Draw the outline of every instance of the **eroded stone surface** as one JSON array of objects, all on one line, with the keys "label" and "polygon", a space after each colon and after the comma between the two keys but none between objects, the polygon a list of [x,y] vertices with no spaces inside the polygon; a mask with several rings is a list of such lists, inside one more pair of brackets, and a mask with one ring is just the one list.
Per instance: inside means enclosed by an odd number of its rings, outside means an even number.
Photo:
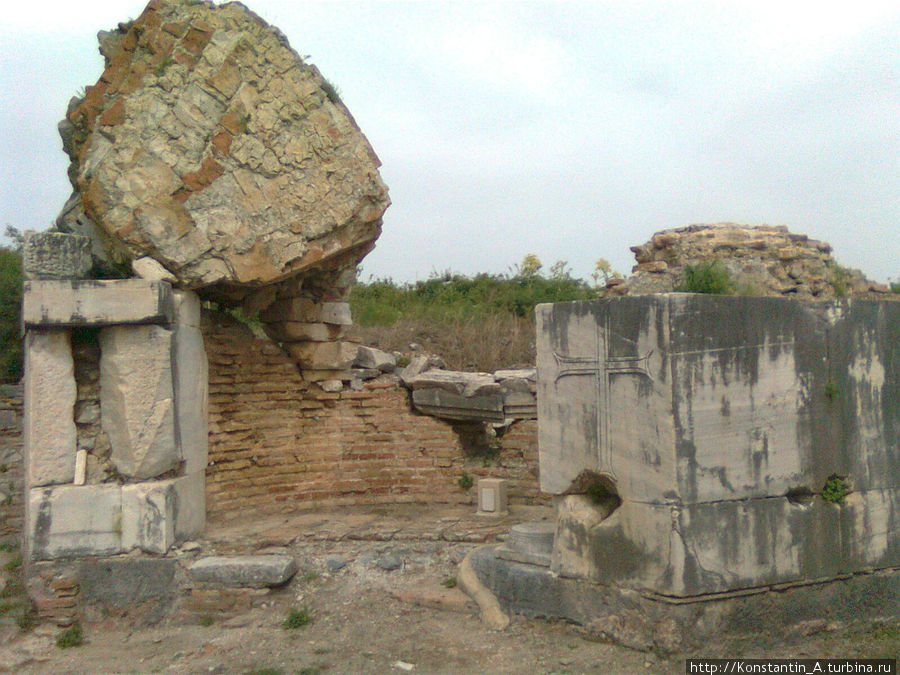
[{"label": "eroded stone surface", "polygon": [[165,282],[128,279],[124,280],[96,280],[84,281],[56,280],[26,281],[24,285],[23,306],[23,322],[28,326],[76,326],[155,323],[168,324],[173,318],[172,286]]},{"label": "eroded stone surface", "polygon": [[74,366],[69,333],[65,330],[28,330],[25,339],[24,408],[25,446],[27,481],[31,487],[74,482],[75,472],[77,431],[74,420],[76,389]]},{"label": "eroded stone surface", "polygon": [[57,232],[28,232],[25,236],[22,253],[24,279],[76,279],[86,277],[92,266],[92,262],[89,238],[77,235]]},{"label": "eroded stone surface", "polygon": [[379,161],[334,91],[314,66],[306,65],[288,45],[284,36],[237,2],[218,6],[203,2],[153,0],[135,21],[99,36],[107,66],[96,85],[88,87],[83,99],[73,101],[59,131],[72,162],[69,172],[77,193],[60,218],[59,227],[75,231],[96,230],[95,251],[110,260],[151,256],[187,287],[200,287],[218,283],[255,286],[279,280],[349,254],[339,265],[351,265],[369,250],[380,229],[382,215],[390,200],[377,171]]},{"label": "eroded stone surface", "polygon": [[102,425],[108,436],[112,447],[111,459],[119,472],[128,478],[142,479],[153,478],[176,467],[182,459],[175,440],[171,352],[172,332],[158,326],[105,327],[100,334],[101,352],[100,368]]}]

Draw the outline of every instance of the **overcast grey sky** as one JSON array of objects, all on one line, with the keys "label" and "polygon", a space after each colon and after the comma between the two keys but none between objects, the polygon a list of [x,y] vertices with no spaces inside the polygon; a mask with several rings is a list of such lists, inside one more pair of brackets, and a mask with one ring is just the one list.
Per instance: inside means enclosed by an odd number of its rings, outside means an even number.
[{"label": "overcast grey sky", "polygon": [[[832,243],[837,260],[881,281],[900,277],[900,7],[896,2],[557,2],[339,2],[246,0],[251,9],[284,32],[297,52],[308,57],[341,90],[342,97],[383,162],[382,173],[393,198],[377,248],[363,263],[364,276],[422,279],[434,271],[504,272],[533,252],[548,266],[566,259],[576,275],[588,278],[599,256],[626,274],[634,262],[628,246],[644,242],[654,231],[699,222],[777,223]],[[24,229],[46,229],[68,196],[67,163],[55,128],[71,96],[102,73],[95,33],[141,14],[144,0],[31,1],[5,7],[0,38],[0,222]]]}]

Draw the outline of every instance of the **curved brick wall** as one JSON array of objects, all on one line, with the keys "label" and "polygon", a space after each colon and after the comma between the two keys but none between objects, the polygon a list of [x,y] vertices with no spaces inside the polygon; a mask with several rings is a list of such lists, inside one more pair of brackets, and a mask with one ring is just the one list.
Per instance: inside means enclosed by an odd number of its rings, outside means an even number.
[{"label": "curved brick wall", "polygon": [[547,499],[539,494],[536,421],[517,422],[501,437],[499,453],[486,462],[480,457],[468,457],[450,424],[411,411],[407,391],[392,380],[368,382],[364,390],[327,393],[304,381],[293,364],[274,343],[254,337],[246,327],[222,315],[209,313],[204,318],[204,338],[209,359],[210,461],[207,471],[207,515],[210,520],[246,517],[247,509],[260,513],[275,513],[326,506],[426,502],[474,504],[475,490],[465,491],[457,485],[461,473],[510,479],[510,502],[525,503]]}]

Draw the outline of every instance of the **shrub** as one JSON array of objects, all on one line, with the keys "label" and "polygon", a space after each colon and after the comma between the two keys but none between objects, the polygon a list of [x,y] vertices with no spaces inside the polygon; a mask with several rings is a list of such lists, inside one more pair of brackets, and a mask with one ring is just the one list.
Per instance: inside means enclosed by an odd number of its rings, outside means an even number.
[{"label": "shrub", "polygon": [[685,265],[683,282],[676,290],[684,292],[727,295],[735,292],[735,285],[730,272],[719,260],[701,262],[695,265]]},{"label": "shrub", "polygon": [[22,349],[19,331],[20,313],[22,294],[22,271],[21,256],[17,251],[7,248],[0,248],[0,382],[18,382],[22,375]]},{"label": "shrub", "polygon": [[849,483],[846,478],[833,474],[827,480],[822,490],[822,498],[827,502],[837,504],[842,504],[848,494],[852,491]]},{"label": "shrub", "polygon": [[291,609],[288,615],[282,624],[282,628],[289,630],[298,629],[306,626],[312,623],[312,617],[306,606],[298,609]]}]

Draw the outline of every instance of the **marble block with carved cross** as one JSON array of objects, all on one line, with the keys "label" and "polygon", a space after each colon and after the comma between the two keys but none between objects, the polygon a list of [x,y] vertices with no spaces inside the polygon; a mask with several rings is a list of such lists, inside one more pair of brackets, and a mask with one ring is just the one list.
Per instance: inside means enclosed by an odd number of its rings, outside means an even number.
[{"label": "marble block with carved cross", "polygon": [[539,450],[542,489],[559,497],[551,569],[562,576],[613,584],[667,597],[693,597],[782,584],[801,584],[900,565],[900,303],[862,300],[805,304],[782,298],[666,294],[537,306]]}]

